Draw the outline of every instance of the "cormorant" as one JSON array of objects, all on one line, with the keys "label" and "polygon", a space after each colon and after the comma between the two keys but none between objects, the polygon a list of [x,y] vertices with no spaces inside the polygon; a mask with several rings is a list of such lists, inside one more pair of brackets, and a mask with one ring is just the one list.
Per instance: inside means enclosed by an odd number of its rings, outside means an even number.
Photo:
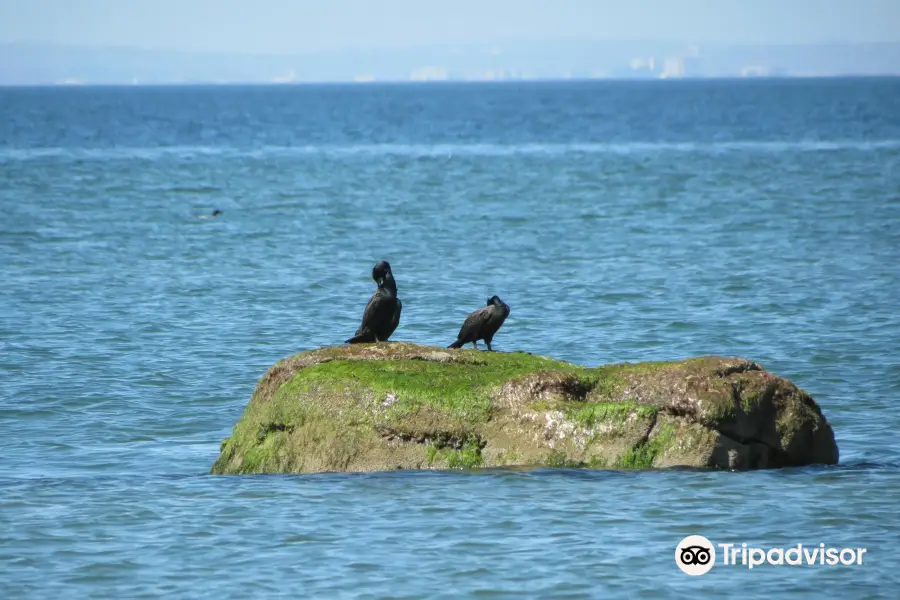
[{"label": "cormorant", "polygon": [[502,325],[509,314],[510,307],[495,295],[488,299],[486,306],[471,313],[464,322],[458,334],[456,341],[447,347],[452,348],[460,348],[466,343],[472,343],[477,351],[477,340],[484,340],[489,351],[491,351],[491,342],[493,337]]},{"label": "cormorant", "polygon": [[397,296],[397,287],[389,263],[385,261],[381,261],[374,266],[372,272],[372,278],[376,281],[378,288],[370,299],[365,308],[361,324],[352,338],[345,340],[348,344],[387,341],[399,324],[402,307],[402,303]]}]

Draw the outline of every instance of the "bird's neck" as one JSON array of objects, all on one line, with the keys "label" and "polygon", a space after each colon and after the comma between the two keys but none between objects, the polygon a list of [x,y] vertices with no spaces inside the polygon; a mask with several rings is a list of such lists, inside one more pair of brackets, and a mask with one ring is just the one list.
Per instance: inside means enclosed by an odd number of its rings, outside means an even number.
[{"label": "bird's neck", "polygon": [[383,288],[390,292],[392,295],[396,296],[397,292],[397,288],[396,283],[392,275],[390,273],[384,277],[383,282]]}]

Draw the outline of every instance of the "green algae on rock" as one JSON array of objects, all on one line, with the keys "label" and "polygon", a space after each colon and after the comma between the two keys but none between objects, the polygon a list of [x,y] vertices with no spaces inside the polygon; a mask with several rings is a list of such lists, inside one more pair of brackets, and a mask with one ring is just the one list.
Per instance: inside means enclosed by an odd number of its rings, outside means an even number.
[{"label": "green algae on rock", "polygon": [[618,364],[591,368],[529,354],[457,350],[394,342],[319,348],[279,361],[262,377],[230,438],[222,442],[220,456],[211,469],[214,474],[328,472],[528,466],[640,469],[674,467],[753,469],[837,463],[839,455],[832,430],[813,398],[789,381],[771,374],[754,362],[738,358],[704,357],[672,362]]}]

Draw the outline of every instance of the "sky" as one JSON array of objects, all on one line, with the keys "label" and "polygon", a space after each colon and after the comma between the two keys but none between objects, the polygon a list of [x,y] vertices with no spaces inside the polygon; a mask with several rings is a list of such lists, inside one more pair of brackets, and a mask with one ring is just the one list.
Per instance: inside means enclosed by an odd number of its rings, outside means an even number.
[{"label": "sky", "polygon": [[156,50],[202,51],[253,54],[303,54],[341,50],[358,50],[440,44],[500,43],[517,41],[606,40],[765,43],[866,42],[900,42],[900,0],[0,0],[0,42],[46,42],[102,46],[125,46]]}]

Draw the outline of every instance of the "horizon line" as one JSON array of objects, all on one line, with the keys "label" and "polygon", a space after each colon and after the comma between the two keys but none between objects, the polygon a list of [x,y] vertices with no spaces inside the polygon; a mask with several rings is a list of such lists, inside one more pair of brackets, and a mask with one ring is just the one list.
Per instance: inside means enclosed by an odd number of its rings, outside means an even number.
[{"label": "horizon line", "polygon": [[138,83],[120,82],[82,82],[0,83],[0,89],[11,88],[82,88],[193,87],[291,87],[333,85],[369,87],[381,85],[407,85],[416,86],[439,85],[500,85],[540,83],[658,83],[667,85],[677,82],[739,81],[743,82],[769,80],[857,79],[900,79],[900,72],[880,74],[801,74],[741,76],[737,75],[713,76],[687,76],[667,78],[653,77],[644,78],[638,77],[539,77],[524,79],[485,80],[479,79],[414,80],[404,79],[387,79],[368,81],[358,81],[350,79],[332,80],[313,80],[284,82],[262,81],[205,81],[183,82],[173,81]]}]

